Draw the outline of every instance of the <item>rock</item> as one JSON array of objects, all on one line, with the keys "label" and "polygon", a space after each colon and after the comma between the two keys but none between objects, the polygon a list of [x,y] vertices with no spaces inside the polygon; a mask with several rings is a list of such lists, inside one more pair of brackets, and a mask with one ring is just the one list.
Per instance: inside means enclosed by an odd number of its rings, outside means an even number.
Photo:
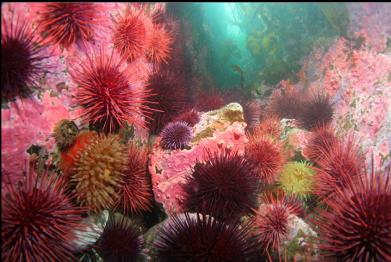
[{"label": "rock", "polygon": [[158,137],[155,141],[152,152],[150,155],[149,170],[152,177],[152,185],[156,201],[162,204],[165,211],[169,214],[177,213],[183,211],[183,194],[182,186],[186,181],[186,177],[192,173],[192,169],[197,161],[203,161],[205,150],[209,150],[213,152],[224,149],[231,150],[236,150],[240,153],[244,153],[244,147],[248,140],[245,134],[246,123],[244,121],[243,110],[240,104],[236,103],[231,103],[217,110],[207,112],[200,115],[200,122],[193,127],[193,138],[190,144],[190,148],[171,150],[163,150],[160,146],[160,138]]},{"label": "rock", "polygon": [[74,241],[74,249],[77,253],[84,250],[95,243],[102,233],[108,220],[109,216],[109,213],[106,209],[99,214],[87,217],[82,221],[87,227],[83,230],[79,230],[74,232],[76,238]]}]

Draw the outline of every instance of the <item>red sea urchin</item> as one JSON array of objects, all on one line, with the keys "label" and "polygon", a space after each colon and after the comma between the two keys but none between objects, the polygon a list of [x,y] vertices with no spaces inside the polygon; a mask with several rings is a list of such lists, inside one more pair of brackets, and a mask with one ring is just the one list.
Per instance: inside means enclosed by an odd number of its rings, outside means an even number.
[{"label": "red sea urchin", "polygon": [[43,3],[39,15],[40,15],[38,27],[48,42],[55,44],[59,44],[66,48],[79,41],[90,41],[93,36],[93,25],[97,23],[97,18],[100,11],[96,3]]},{"label": "red sea urchin", "polygon": [[278,250],[280,246],[282,241],[287,237],[288,231],[288,227],[289,217],[292,215],[297,215],[300,209],[300,205],[296,199],[287,197],[283,194],[279,193],[275,196],[271,194],[267,194],[262,197],[263,203],[257,212],[254,218],[254,222],[257,233],[262,246],[267,252],[270,249],[274,250]]},{"label": "red sea urchin", "polygon": [[120,13],[114,21],[115,26],[113,38],[113,42],[115,47],[119,52],[124,60],[132,61],[137,58],[144,55],[148,46],[150,41],[150,32],[148,32],[152,30],[152,23],[151,19],[144,14],[143,8],[137,8],[129,5],[121,15]]},{"label": "red sea urchin", "polygon": [[246,146],[246,157],[253,163],[256,168],[256,174],[263,182],[268,183],[273,183],[277,180],[277,175],[281,170],[284,163],[284,157],[282,151],[282,145],[278,142],[274,141],[274,139],[268,136],[260,135],[249,136],[249,142]]},{"label": "red sea urchin", "polygon": [[2,10],[1,55],[1,92],[2,100],[7,101],[19,97],[24,97],[30,94],[33,86],[38,86],[39,79],[49,67],[44,62],[49,56],[44,53],[45,47],[36,35],[35,32],[29,29],[30,24],[24,19],[19,17],[15,18],[14,10],[12,10],[12,15],[6,16]]},{"label": "red sea urchin", "polygon": [[160,143],[163,149],[170,150],[178,149],[182,149],[189,144],[190,141],[192,136],[192,131],[190,127],[187,123],[183,122],[172,122],[167,124],[161,132],[160,137],[161,137],[161,141]]},{"label": "red sea urchin", "polygon": [[158,261],[230,261],[234,262],[255,261],[265,261],[262,258],[258,249],[259,243],[251,236],[249,224],[241,225],[237,223],[229,225],[218,221],[210,216],[199,214],[184,213],[186,214],[176,215],[165,222],[158,232],[154,245],[157,251]]},{"label": "red sea urchin", "polygon": [[171,46],[173,42],[173,38],[172,33],[167,30],[164,26],[158,25],[154,25],[151,34],[148,51],[147,54],[147,58],[151,61],[157,63],[163,63],[161,62],[167,63],[168,60],[170,56],[171,50]]},{"label": "red sea urchin", "polygon": [[63,179],[47,173],[39,176],[32,171],[27,176],[22,186],[18,188],[11,184],[5,186],[5,192],[2,192],[2,210],[1,214],[2,226],[2,261],[66,261],[68,260],[77,261],[73,254],[73,247],[72,243],[76,240],[75,230],[83,230],[82,217],[83,209],[72,206],[71,200],[74,196],[65,191],[66,186]]},{"label": "red sea urchin", "polygon": [[144,241],[140,231],[129,219],[121,215],[117,214],[110,215],[110,217],[101,236],[97,241],[96,245],[104,261],[138,261],[137,259],[139,258],[142,251]]},{"label": "red sea urchin", "polygon": [[302,109],[300,115],[299,119],[302,126],[308,130],[310,130],[320,125],[325,125],[330,124],[333,118],[333,107],[327,94],[321,92],[317,92],[317,93],[309,95],[309,98],[304,101]]},{"label": "red sea urchin", "polygon": [[143,118],[152,110],[148,106],[149,100],[151,96],[150,90],[145,89],[145,87],[138,87],[129,79],[135,79],[134,75],[137,75],[136,68],[131,65],[127,65],[114,54],[114,50],[109,56],[102,47],[99,53],[90,57],[85,61],[81,61],[79,66],[73,67],[70,73],[74,81],[78,86],[75,95],[75,102],[81,107],[83,120],[102,130],[107,133],[115,132],[127,122],[142,127],[144,126]]},{"label": "red sea urchin", "polygon": [[189,125],[193,127],[194,126],[200,121],[200,117],[197,111],[193,109],[186,111],[177,116],[173,121],[181,121],[185,122]]},{"label": "red sea urchin", "polygon": [[372,173],[360,177],[356,183],[350,180],[348,184],[344,189],[338,188],[334,189],[335,198],[326,200],[328,206],[328,210],[321,210],[319,215],[314,222],[320,229],[320,234],[319,239],[321,243],[319,247],[322,252],[324,257],[331,260],[352,261],[391,261],[391,195],[390,172],[375,174],[374,167],[372,167]]},{"label": "red sea urchin", "polygon": [[284,118],[297,119],[300,117],[302,110],[302,99],[300,94],[298,90],[296,90],[294,86],[289,86],[284,89],[280,90],[280,92],[275,93],[272,95],[270,104],[268,107],[268,111],[274,115],[279,116],[277,117]]},{"label": "red sea urchin", "polygon": [[323,158],[317,161],[319,168],[314,169],[318,172],[315,176],[315,193],[321,198],[333,197],[336,188],[344,188],[349,180],[354,180],[361,175],[364,168],[364,156],[360,153],[358,144],[353,136],[348,136],[346,141],[342,141],[340,140],[334,143],[328,145],[320,151]]},{"label": "red sea urchin", "polygon": [[254,171],[253,166],[247,159],[235,152],[225,152],[212,153],[207,151],[207,157],[205,162],[199,162],[195,164],[192,174],[187,178],[187,182],[183,187],[185,194],[184,206],[189,211],[194,212],[205,212],[219,219],[226,220],[236,219],[244,214],[249,214],[256,204],[256,200],[258,191],[258,179]]},{"label": "red sea urchin", "polygon": [[311,161],[315,163],[324,158],[322,152],[327,152],[328,148],[330,148],[333,144],[337,143],[337,138],[334,133],[334,132],[330,126],[321,125],[312,130],[307,143],[302,153]]},{"label": "red sea urchin", "polygon": [[156,103],[150,106],[155,110],[151,116],[153,120],[149,122],[149,129],[152,134],[159,134],[163,127],[168,123],[175,117],[185,109],[187,95],[181,80],[181,76],[180,76],[172,71],[166,70],[161,70],[151,75],[148,81],[148,87],[151,88],[153,94],[157,94],[153,98]]},{"label": "red sea urchin", "polygon": [[124,182],[120,190],[118,199],[115,205],[115,209],[118,209],[126,214],[130,213],[134,214],[138,214],[144,211],[148,211],[152,205],[153,196],[150,183],[147,174],[148,151],[146,147],[140,147],[134,142],[130,142],[128,152],[128,165],[123,178]]}]

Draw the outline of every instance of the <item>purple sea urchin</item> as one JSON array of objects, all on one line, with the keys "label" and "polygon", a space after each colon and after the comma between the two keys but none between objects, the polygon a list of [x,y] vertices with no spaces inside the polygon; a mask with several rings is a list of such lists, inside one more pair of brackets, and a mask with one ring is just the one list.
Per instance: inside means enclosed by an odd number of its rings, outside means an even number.
[{"label": "purple sea urchin", "polygon": [[186,214],[176,215],[169,219],[160,229],[154,244],[157,251],[159,261],[239,261],[262,261],[258,248],[259,244],[250,234],[250,224],[241,225],[237,223],[233,224],[226,224],[206,215],[184,213]]},{"label": "purple sea urchin", "polygon": [[39,79],[49,67],[43,61],[50,56],[44,53],[45,46],[42,43],[35,32],[28,28],[30,24],[25,20],[19,17],[15,19],[14,14],[7,16],[5,16],[2,11],[1,56],[1,92],[2,100],[8,101],[17,97],[24,97],[28,95],[33,91],[32,87],[40,85],[38,83]]},{"label": "purple sea urchin", "polygon": [[255,206],[258,189],[258,179],[254,171],[253,165],[245,158],[236,152],[230,153],[225,151],[212,154],[209,151],[206,162],[197,162],[192,173],[187,179],[187,183],[183,187],[186,194],[185,201],[185,206],[187,210],[192,211],[205,212],[219,219],[234,219],[240,217],[241,215],[250,213]]},{"label": "purple sea urchin", "polygon": [[331,260],[352,261],[391,261],[391,217],[391,187],[389,170],[385,173],[375,173],[374,166],[372,166],[372,173],[364,175],[353,181],[350,176],[346,176],[348,180],[344,188],[335,187],[333,193],[335,197],[326,200],[325,202],[328,206],[328,210],[320,210],[320,215],[316,218],[315,223],[320,229],[320,234],[319,239],[322,243],[319,247],[322,252],[324,257]]},{"label": "purple sea urchin", "polygon": [[99,252],[104,260],[105,261],[137,261],[141,253],[143,247],[144,241],[140,231],[129,219],[121,215],[117,214],[110,215],[110,217],[101,236],[97,241],[96,246],[97,244]]},{"label": "purple sea urchin", "polygon": [[162,130],[160,135],[161,137],[161,145],[163,149],[182,149],[186,146],[187,146],[191,139],[192,133],[192,131],[190,127],[187,123],[183,122],[172,122],[168,124],[167,124],[165,128]]}]

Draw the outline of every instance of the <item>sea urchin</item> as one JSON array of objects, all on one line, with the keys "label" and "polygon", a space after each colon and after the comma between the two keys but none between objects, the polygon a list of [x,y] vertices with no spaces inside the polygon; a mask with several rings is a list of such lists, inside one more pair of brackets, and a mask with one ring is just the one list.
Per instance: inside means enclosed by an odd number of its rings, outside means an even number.
[{"label": "sea urchin", "polygon": [[133,6],[128,6],[122,14],[121,12],[115,20],[114,19],[115,26],[113,38],[113,42],[115,47],[119,52],[123,58],[129,61],[132,61],[141,56],[143,56],[149,43],[149,33],[152,29],[152,21],[144,14],[143,9],[134,8]]},{"label": "sea urchin", "polygon": [[180,75],[177,74],[172,71],[164,69],[154,73],[149,78],[148,82],[148,86],[155,95],[153,99],[155,103],[150,106],[155,110],[151,116],[153,120],[149,123],[149,129],[152,134],[159,134],[165,125],[171,121],[175,117],[184,110],[186,103],[186,91],[182,83]]},{"label": "sea urchin", "polygon": [[92,39],[93,33],[93,29],[92,25],[96,22],[97,15],[99,11],[97,4],[91,3],[44,3],[41,9],[39,23],[39,27],[42,33],[46,37],[48,42],[55,44],[59,44],[66,48],[78,41],[88,41]]},{"label": "sea urchin", "polygon": [[24,97],[30,94],[33,86],[38,86],[39,79],[49,67],[43,62],[50,56],[44,53],[45,47],[36,35],[36,33],[29,28],[29,23],[21,18],[15,18],[14,14],[7,16],[2,11],[1,54],[1,91],[2,101],[8,101],[17,97]]},{"label": "sea urchin", "polygon": [[172,122],[167,124],[165,128],[162,130],[160,135],[161,139],[161,144],[162,148],[167,150],[168,149],[172,150],[177,149],[182,149],[186,146],[187,146],[191,139],[192,135],[192,131],[190,127],[187,123],[183,122]]},{"label": "sea urchin", "polygon": [[254,218],[255,225],[256,231],[258,235],[263,248],[267,250],[271,249],[275,251],[278,250],[283,240],[286,239],[288,232],[288,223],[291,215],[297,215],[300,208],[298,203],[295,199],[286,197],[284,194],[278,194],[275,196],[271,194],[267,194],[262,197],[263,201]]},{"label": "sea urchin", "polygon": [[321,242],[320,249],[325,257],[335,260],[348,261],[391,261],[391,255],[391,191],[390,176],[389,172],[375,174],[374,168],[372,168],[372,174],[367,174],[361,177],[354,182],[351,179],[343,189],[337,187],[334,190],[334,197],[325,201],[329,208],[321,211],[314,223],[320,228],[320,234],[319,239]]},{"label": "sea urchin", "polygon": [[333,118],[333,108],[329,98],[326,93],[319,92],[308,96],[310,98],[305,100],[303,104],[302,110],[299,118],[301,125],[308,130],[310,130],[320,125],[325,125],[330,124]]},{"label": "sea urchin", "polygon": [[99,54],[95,54],[93,58],[89,57],[86,61],[82,61],[80,65],[73,68],[70,72],[74,81],[78,86],[75,95],[75,102],[82,108],[82,118],[87,122],[106,132],[115,132],[127,122],[133,124],[140,126],[144,126],[143,122],[138,122],[149,112],[148,99],[151,95],[148,90],[143,87],[136,87],[130,80],[137,74],[136,68],[131,65],[124,67],[123,61],[113,54],[107,55],[105,51],[101,49]]},{"label": "sea urchin", "polygon": [[183,187],[186,194],[185,201],[185,208],[190,211],[205,212],[219,219],[234,219],[239,217],[244,214],[249,214],[256,204],[256,200],[258,189],[258,179],[254,172],[253,166],[247,159],[235,152],[228,153],[227,151],[215,153],[207,152],[207,157],[205,162],[199,162],[195,164],[193,172],[187,179],[187,183]]},{"label": "sea urchin", "polygon": [[284,163],[284,158],[282,152],[282,148],[281,144],[275,141],[269,136],[257,135],[249,136],[249,142],[246,146],[246,157],[251,161],[252,161],[257,170],[257,174],[263,182],[268,183],[273,183],[277,180],[277,175],[281,170]]},{"label": "sea urchin", "polygon": [[119,193],[119,197],[116,202],[115,207],[125,214],[131,213],[134,214],[138,214],[142,211],[146,211],[150,209],[152,205],[153,193],[152,195],[151,186],[147,174],[148,149],[145,147],[138,146],[133,140],[129,145],[128,154],[128,162],[126,171],[124,173],[123,180],[124,182]]},{"label": "sea urchin", "polygon": [[127,218],[117,213],[110,216],[108,221],[102,234],[98,240],[96,244],[100,253],[105,261],[136,261],[140,255],[142,250],[144,241],[139,229]]},{"label": "sea urchin", "polygon": [[72,206],[71,200],[74,196],[66,192],[64,180],[46,172],[39,177],[34,172],[30,172],[27,176],[22,186],[17,188],[12,184],[7,185],[1,199],[2,205],[1,219],[2,221],[2,261],[55,261],[60,260],[65,261],[69,260],[76,261],[73,252],[73,241],[76,239],[75,230],[83,230],[82,219],[83,209]]},{"label": "sea urchin", "polygon": [[199,214],[184,213],[186,214],[172,216],[160,229],[154,244],[157,251],[159,261],[231,261],[235,262],[244,261],[260,261],[260,253],[257,247],[259,245],[250,234],[249,224],[243,225],[237,224],[227,224],[218,221],[210,216]]}]

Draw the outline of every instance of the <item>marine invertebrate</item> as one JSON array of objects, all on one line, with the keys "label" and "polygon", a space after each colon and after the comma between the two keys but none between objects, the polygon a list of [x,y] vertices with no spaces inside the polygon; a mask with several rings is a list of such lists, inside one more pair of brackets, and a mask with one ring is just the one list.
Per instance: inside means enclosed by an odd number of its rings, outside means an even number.
[{"label": "marine invertebrate", "polygon": [[96,245],[100,254],[105,261],[136,261],[140,256],[144,243],[144,241],[139,228],[134,224],[127,218],[117,213],[110,216],[108,221],[102,234],[97,241]]},{"label": "marine invertebrate", "polygon": [[250,234],[249,224],[240,225],[239,223],[231,224],[226,224],[206,215],[197,213],[195,214],[185,213],[180,215],[176,215],[172,217],[160,228],[154,244],[160,261],[187,261],[191,260],[204,261],[261,261],[261,257],[257,247],[258,243]]},{"label": "marine invertebrate", "polygon": [[55,44],[59,44],[64,47],[67,48],[78,41],[90,41],[93,37],[93,25],[97,23],[97,18],[100,11],[96,4],[92,3],[44,3],[40,9],[38,27],[43,35],[44,35],[45,41]]},{"label": "marine invertebrate", "polygon": [[62,151],[70,147],[74,142],[79,132],[79,130],[77,126],[73,121],[65,119],[63,119],[57,123],[53,131],[53,135],[56,141],[58,148]]},{"label": "marine invertebrate", "polygon": [[88,208],[91,212],[98,212],[112,207],[118,196],[119,191],[123,182],[123,177],[126,170],[128,158],[127,153],[126,146],[121,143],[119,136],[111,134],[107,136],[103,135],[94,137],[76,157],[75,162],[74,172],[71,176],[71,184],[74,188],[76,196],[77,203]]},{"label": "marine invertebrate", "polygon": [[186,93],[184,86],[180,80],[180,76],[174,72],[169,70],[165,70],[161,69],[150,76],[147,84],[151,91],[155,96],[153,97],[155,104],[151,104],[151,107],[154,111],[151,116],[152,120],[147,124],[152,134],[159,134],[163,127],[169,122],[176,116],[183,111],[186,104]]},{"label": "marine invertebrate", "polygon": [[161,138],[161,142],[160,142],[163,149],[182,149],[186,146],[187,146],[191,139],[192,135],[192,131],[190,127],[187,123],[183,122],[172,122],[167,124],[161,132],[160,136]]},{"label": "marine invertebrate", "polygon": [[318,92],[313,94],[309,95],[309,98],[304,100],[302,109],[300,113],[299,119],[302,126],[308,130],[310,130],[320,125],[325,125],[330,124],[333,118],[333,107],[327,94],[320,92]]},{"label": "marine invertebrate", "polygon": [[272,114],[282,118],[298,119],[301,114],[302,108],[302,100],[301,95],[297,89],[293,86],[288,85],[287,87],[272,94],[269,106],[268,107],[268,111]]},{"label": "marine invertebrate", "polygon": [[130,213],[134,214],[138,214],[143,211],[147,211],[151,208],[153,196],[150,183],[147,174],[148,151],[146,147],[140,147],[133,141],[129,143],[128,154],[128,161],[126,170],[123,177],[123,183],[119,192],[119,197],[116,201],[114,208],[120,210],[126,214]]},{"label": "marine invertebrate", "polygon": [[354,136],[348,136],[345,141],[340,140],[332,144],[327,145],[321,152],[323,158],[317,161],[319,168],[316,168],[317,173],[315,177],[315,191],[318,196],[322,198],[333,197],[336,187],[344,188],[350,180],[354,180],[359,177],[363,171],[365,162],[364,157],[360,152],[359,145]]},{"label": "marine invertebrate", "polygon": [[137,72],[137,68],[131,65],[123,67],[123,61],[114,54],[108,55],[102,47],[99,52],[95,53],[85,61],[80,61],[80,65],[72,66],[70,73],[74,81],[78,86],[75,95],[75,102],[81,108],[82,112],[81,116],[84,121],[107,133],[115,132],[127,122],[143,128],[144,123],[139,121],[151,111],[148,105],[150,101],[151,94],[149,90],[144,87],[136,87],[133,81]]},{"label": "marine invertebrate", "polygon": [[303,150],[303,154],[306,158],[312,162],[316,163],[320,160],[324,158],[323,152],[327,152],[327,149],[332,145],[337,142],[338,139],[334,133],[331,127],[327,125],[321,125],[312,130],[309,136],[308,141],[304,149]]},{"label": "marine invertebrate", "polygon": [[214,110],[220,108],[224,106],[224,100],[221,93],[220,92],[216,90],[210,91],[201,90],[197,95],[195,100],[195,108],[200,111],[206,112],[207,111]]},{"label": "marine invertebrate", "polygon": [[268,135],[276,139],[279,139],[282,132],[281,121],[280,123],[280,118],[276,116],[271,116],[269,117],[264,119],[257,125],[255,127],[253,131],[253,135],[257,136],[262,135]]},{"label": "marine invertebrate", "polygon": [[69,178],[72,173],[74,172],[75,162],[77,157],[84,149],[89,143],[95,139],[96,139],[97,133],[92,131],[90,132],[82,132],[78,135],[75,138],[74,142],[70,147],[65,150],[61,151],[61,156],[59,166],[64,175],[64,176]]},{"label": "marine invertebrate", "polygon": [[187,123],[188,125],[193,126],[197,124],[200,120],[200,118],[198,112],[193,109],[186,111],[177,116],[173,121],[177,122],[178,121],[182,121]]},{"label": "marine invertebrate", "polygon": [[257,135],[249,135],[249,142],[246,146],[246,156],[253,164],[256,168],[256,175],[260,178],[262,182],[269,183],[273,183],[276,181],[278,173],[280,172],[284,163],[284,158],[282,150],[282,145],[271,138],[267,136]]},{"label": "marine invertebrate", "polygon": [[39,84],[39,78],[50,68],[44,61],[50,56],[45,50],[46,47],[31,28],[29,28],[29,23],[22,17],[17,14],[7,15],[2,12],[1,35],[1,92],[2,100],[7,101],[19,97],[25,97],[29,95],[33,92],[34,88],[38,88]]},{"label": "marine invertebrate", "polygon": [[278,181],[282,189],[289,195],[293,195],[298,197],[302,199],[306,199],[312,192],[314,187],[314,180],[315,170],[311,169],[311,165],[307,162],[303,161],[304,162],[289,162],[285,164],[279,176]]},{"label": "marine invertebrate", "polygon": [[245,104],[243,108],[244,112],[244,117],[249,129],[251,130],[256,126],[258,125],[262,114],[261,111],[261,105],[260,101],[256,100],[254,100]]},{"label": "marine invertebrate", "polygon": [[254,172],[252,164],[245,158],[236,152],[230,153],[226,151],[213,153],[207,151],[206,162],[197,162],[194,167],[191,175],[186,178],[187,182],[183,186],[185,194],[184,206],[190,211],[205,212],[219,219],[228,220],[237,218],[244,214],[249,214],[256,203],[256,197],[258,190],[258,179]]},{"label": "marine invertebrate", "polygon": [[329,208],[325,210],[321,210],[314,222],[320,228],[320,249],[324,257],[330,259],[340,259],[344,261],[387,261],[391,259],[391,233],[389,229],[391,226],[391,187],[389,170],[384,173],[380,172],[376,173],[372,164],[372,170],[370,174],[366,174],[353,181],[350,178],[344,188],[336,187],[333,192],[335,196],[331,199],[325,201]]},{"label": "marine invertebrate", "polygon": [[114,29],[113,40],[114,46],[119,52],[123,58],[129,61],[133,61],[135,59],[144,55],[149,44],[150,40],[150,36],[148,31],[152,30],[152,22],[149,17],[145,15],[143,9],[134,8],[133,6],[128,6],[114,21],[115,28]]},{"label": "marine invertebrate", "polygon": [[1,212],[2,228],[1,232],[2,238],[2,260],[7,261],[22,261],[26,260],[35,261],[54,261],[59,259],[64,261],[70,259],[75,260],[72,243],[76,237],[72,232],[83,229],[82,220],[82,215],[84,209],[72,206],[71,199],[75,196],[66,191],[64,180],[46,172],[39,176],[31,169],[20,188],[11,183],[6,185],[4,189],[1,200],[2,204]]},{"label": "marine invertebrate", "polygon": [[276,195],[269,194],[262,195],[262,200],[263,204],[261,205],[254,218],[254,224],[262,246],[265,251],[273,250],[275,251],[279,249],[283,240],[285,240],[289,231],[288,225],[290,216],[298,214],[300,207],[296,199],[287,197],[283,194],[279,193]]},{"label": "marine invertebrate", "polygon": [[155,24],[152,29],[146,56],[150,61],[157,63],[167,63],[172,49],[171,46],[173,42],[173,33],[168,31],[165,27],[161,25]]}]

